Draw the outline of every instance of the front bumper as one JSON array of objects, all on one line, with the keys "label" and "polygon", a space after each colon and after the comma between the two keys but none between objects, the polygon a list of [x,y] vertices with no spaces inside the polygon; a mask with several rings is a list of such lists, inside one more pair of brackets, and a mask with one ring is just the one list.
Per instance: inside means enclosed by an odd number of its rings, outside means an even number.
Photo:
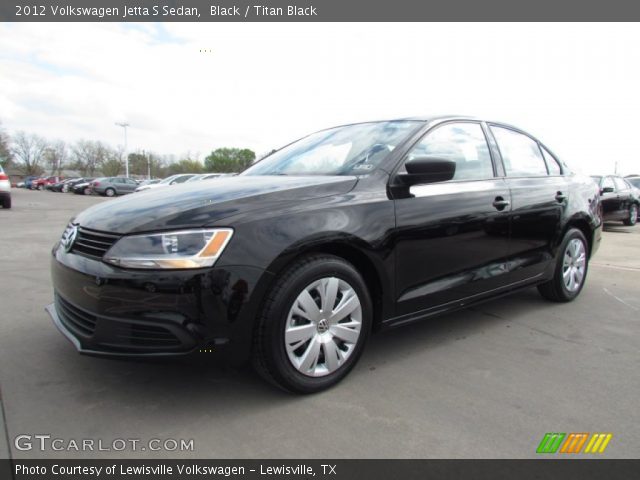
[{"label": "front bumper", "polygon": [[109,265],[97,259],[74,253],[66,253],[63,248],[55,246],[51,263],[51,270],[54,289],[54,303],[45,308],[56,326],[80,353],[107,356],[137,356],[146,357],[184,355],[200,351],[224,352],[238,362],[246,360],[249,354],[254,321],[261,298],[271,275],[254,267],[241,266],[193,270],[159,271],[126,270]]}]

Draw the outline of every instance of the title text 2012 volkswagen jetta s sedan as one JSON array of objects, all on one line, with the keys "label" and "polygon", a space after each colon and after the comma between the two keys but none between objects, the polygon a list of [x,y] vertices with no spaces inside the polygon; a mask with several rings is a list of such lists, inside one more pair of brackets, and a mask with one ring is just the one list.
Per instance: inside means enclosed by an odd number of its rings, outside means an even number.
[{"label": "title text 2012 volkswagen jetta s sedan", "polygon": [[538,140],[512,126],[459,117],[432,117],[347,125],[314,133],[277,151],[236,177],[223,178],[214,184],[188,183],[171,188],[170,196],[162,189],[95,205],[72,219],[53,250],[52,271],[56,302],[47,308],[59,330],[83,353],[120,356],[179,355],[206,349],[225,350],[237,361],[251,358],[263,377],[292,392],[315,392],[339,382],[356,364],[370,332],[414,321],[534,285],[546,298],[556,301],[573,301],[585,283],[588,261],[599,245],[601,230],[599,191],[591,179],[574,175]]}]

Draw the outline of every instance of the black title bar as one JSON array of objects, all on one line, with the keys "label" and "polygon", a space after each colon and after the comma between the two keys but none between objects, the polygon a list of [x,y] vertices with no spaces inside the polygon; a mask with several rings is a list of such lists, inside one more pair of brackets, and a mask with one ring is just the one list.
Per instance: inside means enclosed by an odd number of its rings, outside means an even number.
[{"label": "black title bar", "polygon": [[457,0],[453,1],[433,0],[212,0],[48,0],[15,0],[2,2],[0,6],[0,21],[9,22],[185,22],[279,22],[287,21],[342,22],[476,21],[640,21],[640,4],[627,0],[584,0],[580,1],[536,0]]}]

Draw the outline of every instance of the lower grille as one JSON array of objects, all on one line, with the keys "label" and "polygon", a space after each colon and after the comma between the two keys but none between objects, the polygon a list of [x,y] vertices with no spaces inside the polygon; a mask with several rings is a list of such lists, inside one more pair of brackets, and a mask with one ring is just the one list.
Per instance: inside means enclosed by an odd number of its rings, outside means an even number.
[{"label": "lower grille", "polygon": [[149,347],[174,347],[182,345],[180,340],[170,331],[162,327],[148,325],[134,324],[129,324],[119,328],[116,336],[121,339],[128,341],[131,345]]},{"label": "lower grille", "polygon": [[97,317],[89,313],[74,306],[59,296],[57,295],[55,299],[56,309],[61,320],[65,325],[68,328],[77,334],[88,337],[92,336],[94,334],[97,322]]},{"label": "lower grille", "polygon": [[102,258],[107,251],[111,248],[120,237],[119,235],[111,234],[94,230],[78,227],[77,235],[72,247],[71,252],[95,258]]},{"label": "lower grille", "polygon": [[59,319],[66,329],[76,336],[87,341],[113,351],[179,351],[187,348],[181,339],[169,328],[158,324],[150,325],[135,322],[124,318],[117,319],[95,315],[74,305],[56,293],[55,298],[55,306]]}]

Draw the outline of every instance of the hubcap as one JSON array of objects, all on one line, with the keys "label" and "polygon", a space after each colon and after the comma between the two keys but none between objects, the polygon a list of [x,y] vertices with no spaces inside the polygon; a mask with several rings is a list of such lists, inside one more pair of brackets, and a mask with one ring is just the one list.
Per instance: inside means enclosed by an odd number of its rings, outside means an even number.
[{"label": "hubcap", "polygon": [[362,323],[362,310],[359,298],[355,291],[346,281],[333,277],[326,277],[311,283],[298,295],[289,312],[284,333],[286,351],[291,364],[300,372],[307,376],[316,377],[325,376],[339,369],[352,354],[359,339]]},{"label": "hubcap", "polygon": [[636,222],[638,213],[637,212],[637,207],[636,205],[632,205],[630,209],[630,216],[629,221],[630,219],[630,223],[634,224]]},{"label": "hubcap", "polygon": [[580,239],[574,238],[569,241],[564,254],[563,265],[563,278],[565,286],[569,292],[574,292],[579,289],[584,279],[586,262],[586,252],[584,244]]}]

